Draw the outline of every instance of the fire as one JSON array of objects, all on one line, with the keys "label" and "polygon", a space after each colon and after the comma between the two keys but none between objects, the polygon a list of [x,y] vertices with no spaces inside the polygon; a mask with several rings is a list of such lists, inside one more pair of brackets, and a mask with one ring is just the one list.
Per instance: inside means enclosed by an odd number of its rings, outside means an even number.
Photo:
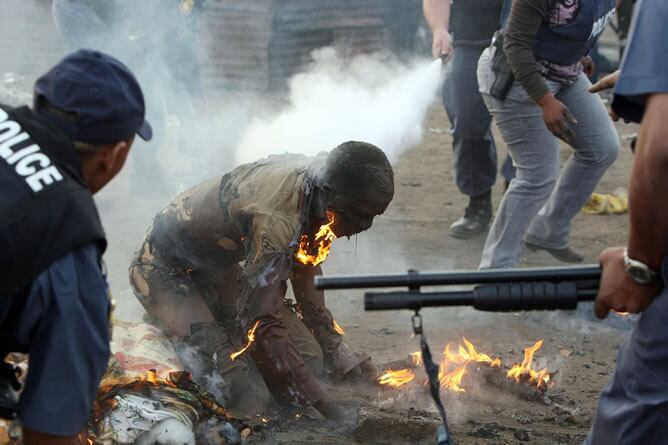
[{"label": "fire", "polygon": [[397,388],[414,380],[416,376],[413,370],[407,368],[395,371],[391,370],[385,370],[383,374],[378,378],[378,383],[382,385],[387,385],[394,388]]},{"label": "fire", "polygon": [[257,320],[252,328],[248,330],[247,334],[247,338],[248,342],[242,349],[230,355],[230,359],[233,361],[239,356],[248,350],[252,344],[255,340],[255,333],[261,321]]},{"label": "fire", "polygon": [[[455,346],[451,343],[447,344],[442,354],[438,376],[441,388],[455,392],[465,392],[462,382],[464,377],[472,366],[484,365],[489,367],[498,368],[502,367],[501,359],[492,357],[487,354],[479,352],[473,344],[466,338],[462,338],[462,342]],[[536,351],[542,346],[543,340],[539,340],[532,346],[525,349],[524,359],[521,364],[515,364],[507,372],[507,377],[519,383],[523,381],[531,383],[540,389],[544,389],[550,380],[550,375],[547,368],[537,370],[532,367],[533,357]],[[415,375],[411,369],[403,369],[398,371],[388,370],[378,379],[379,383],[397,388],[413,380]],[[416,367],[423,364],[421,351],[417,351],[410,354],[413,363]],[[506,368],[499,371],[505,372]]]},{"label": "fire", "polygon": [[345,332],[341,326],[340,326],[336,320],[333,320],[333,325],[334,329],[338,334],[343,336],[345,333]]},{"label": "fire", "polygon": [[501,359],[492,359],[489,355],[478,352],[473,344],[465,338],[463,338],[463,344],[459,344],[456,352],[453,351],[450,343],[447,344],[439,368],[439,380],[442,388],[451,390],[457,392],[464,392],[465,390],[460,385],[470,363],[484,363],[491,367],[497,367],[501,366]]},{"label": "fire", "polygon": [[535,353],[543,345],[543,339],[537,341],[534,345],[524,350],[524,358],[521,364],[514,365],[507,373],[507,377],[514,378],[516,382],[519,382],[523,376],[527,376],[530,382],[536,383],[537,387],[540,388],[546,385],[550,379],[549,372],[546,367],[539,371],[532,368],[533,357]]},{"label": "fire", "polygon": [[94,445],[94,442],[92,438],[86,436],[88,436],[86,433],[82,432],[78,434],[78,440],[79,444],[84,445]]},{"label": "fire", "polygon": [[333,211],[326,210],[326,215],[328,219],[328,224],[322,225],[316,234],[312,243],[307,234],[301,236],[298,250],[295,255],[296,260],[303,264],[316,266],[325,261],[328,256],[333,241],[337,235],[332,231],[331,227],[335,221],[335,215]]}]

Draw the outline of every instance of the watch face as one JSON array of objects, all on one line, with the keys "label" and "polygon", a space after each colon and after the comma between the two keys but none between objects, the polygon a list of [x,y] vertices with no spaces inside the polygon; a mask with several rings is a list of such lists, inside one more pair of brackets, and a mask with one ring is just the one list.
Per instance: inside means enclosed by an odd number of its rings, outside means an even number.
[{"label": "watch face", "polygon": [[627,269],[629,274],[637,283],[648,283],[651,281],[651,277],[647,270],[636,266],[632,266]]}]

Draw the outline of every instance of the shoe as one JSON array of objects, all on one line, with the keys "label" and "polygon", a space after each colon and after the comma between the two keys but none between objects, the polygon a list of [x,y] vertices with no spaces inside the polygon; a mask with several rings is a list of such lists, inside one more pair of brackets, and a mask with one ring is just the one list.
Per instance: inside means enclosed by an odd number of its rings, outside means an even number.
[{"label": "shoe", "polygon": [[449,234],[451,237],[459,239],[469,239],[487,232],[489,228],[491,220],[491,211],[484,208],[476,208],[468,207],[465,211],[464,216],[460,218],[450,226]]},{"label": "shoe", "polygon": [[544,251],[548,253],[553,257],[558,260],[565,263],[581,263],[584,259],[584,254],[577,250],[569,246],[565,248],[558,249],[545,247],[534,244],[524,240],[524,245],[529,249],[533,251]]}]

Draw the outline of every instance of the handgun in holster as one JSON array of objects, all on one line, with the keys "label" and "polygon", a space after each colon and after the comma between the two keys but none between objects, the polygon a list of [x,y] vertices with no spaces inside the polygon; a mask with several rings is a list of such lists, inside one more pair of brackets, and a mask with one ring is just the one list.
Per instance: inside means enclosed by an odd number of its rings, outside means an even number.
[{"label": "handgun in holster", "polygon": [[12,420],[17,417],[18,393],[21,387],[18,377],[21,374],[19,368],[14,365],[2,361],[0,364],[0,418]]},{"label": "handgun in holster", "polygon": [[494,98],[500,101],[503,101],[514,83],[515,79],[511,68],[507,61],[503,47],[504,41],[504,32],[502,28],[494,34],[491,44],[494,48],[492,60],[492,70],[495,74],[495,78],[490,89],[490,95]]}]

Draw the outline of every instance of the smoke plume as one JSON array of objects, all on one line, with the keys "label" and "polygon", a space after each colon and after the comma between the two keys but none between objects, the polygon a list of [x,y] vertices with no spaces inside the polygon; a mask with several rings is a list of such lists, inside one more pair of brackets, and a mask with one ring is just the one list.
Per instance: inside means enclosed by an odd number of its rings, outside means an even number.
[{"label": "smoke plume", "polygon": [[321,151],[328,150],[347,140],[358,140],[372,143],[382,148],[391,160],[395,160],[402,151],[419,143],[422,136],[422,123],[429,106],[433,101],[441,79],[441,61],[423,61],[405,65],[383,55],[362,55],[350,61],[343,60],[334,48],[325,48],[313,52],[313,62],[305,72],[298,74],[291,79],[288,103],[278,114],[253,119],[243,133],[236,149],[236,163],[249,162],[273,153],[290,152],[314,155]]}]

